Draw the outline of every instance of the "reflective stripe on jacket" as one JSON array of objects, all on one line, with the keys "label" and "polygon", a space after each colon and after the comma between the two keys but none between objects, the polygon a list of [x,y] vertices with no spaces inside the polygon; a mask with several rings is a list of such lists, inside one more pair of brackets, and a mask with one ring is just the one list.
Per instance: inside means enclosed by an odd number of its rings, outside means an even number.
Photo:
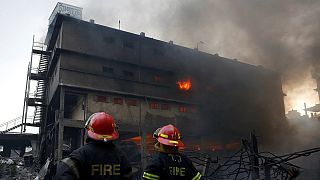
[{"label": "reflective stripe on jacket", "polygon": [[186,179],[193,180],[197,180],[201,179],[201,175],[196,169],[193,165],[191,161],[184,155],[179,153],[173,154],[160,152],[155,156],[154,156],[144,171],[142,178],[144,179],[151,180],[168,180],[179,179],[188,180]]}]

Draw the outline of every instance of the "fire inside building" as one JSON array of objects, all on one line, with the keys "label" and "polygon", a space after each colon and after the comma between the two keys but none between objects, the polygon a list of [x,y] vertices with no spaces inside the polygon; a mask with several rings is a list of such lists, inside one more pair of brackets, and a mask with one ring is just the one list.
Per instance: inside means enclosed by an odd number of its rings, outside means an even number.
[{"label": "fire inside building", "polygon": [[139,35],[97,24],[92,19],[88,22],[81,19],[82,9],[70,6],[66,14],[59,10],[59,3],[50,18],[49,26],[44,45],[34,45],[32,53],[40,57],[38,70],[34,74],[30,64],[28,82],[37,81],[36,93],[32,98],[26,93],[24,119],[26,126],[28,107],[35,107],[36,122],[40,126],[38,151],[40,164],[44,164],[49,157],[55,163],[83,144],[84,126],[86,119],[92,114],[99,111],[105,111],[113,116],[119,128],[120,135],[119,146],[124,149],[130,161],[138,167],[143,167],[153,148],[153,140],[151,135],[157,128],[170,123],[176,125],[181,131],[186,146],[184,150],[190,150],[214,152],[236,149],[240,146],[240,138],[247,135],[252,130],[257,130],[262,137],[267,140],[271,139],[268,134],[272,131],[278,131],[285,120],[282,86],[279,75],[260,66],[255,66],[243,63],[236,60],[221,57],[217,54],[213,55],[177,45],[172,42],[165,42],[148,37],[142,31]]}]

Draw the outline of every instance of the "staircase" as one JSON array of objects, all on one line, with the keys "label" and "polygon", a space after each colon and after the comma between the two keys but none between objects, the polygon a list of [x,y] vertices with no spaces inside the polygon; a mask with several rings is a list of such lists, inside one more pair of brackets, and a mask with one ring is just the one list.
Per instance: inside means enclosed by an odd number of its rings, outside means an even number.
[{"label": "staircase", "polygon": [[41,46],[42,50],[39,50],[33,49],[33,53],[39,54],[40,56],[39,66],[38,67],[37,78],[35,78],[35,76],[30,79],[39,81],[37,83],[36,90],[34,94],[36,106],[35,107],[33,122],[34,123],[40,123],[40,122],[44,115],[45,109],[46,104],[45,106],[46,101],[45,99],[47,83],[47,76],[48,66],[50,55],[51,54],[46,51],[43,51],[43,45]]},{"label": "staircase", "polygon": [[[18,117],[14,119],[8,121],[4,123],[0,124],[0,134],[4,134],[9,132],[22,126],[23,124],[21,123],[22,117],[21,115],[20,117]],[[34,118],[30,116],[30,117],[27,118],[28,120],[29,121],[33,119]],[[35,126],[35,124],[26,124],[28,125]]]},{"label": "staircase", "polygon": [[[51,52],[45,51],[46,47],[43,43],[35,42],[33,39],[31,58],[28,68],[26,84],[24,101],[23,114],[21,119],[21,123],[13,127],[6,130],[6,133],[21,126],[21,133],[26,131],[26,126],[34,126],[39,127],[41,122],[45,115],[46,105],[46,101],[45,96],[46,98],[47,78],[48,64],[51,56]],[[33,117],[30,118],[29,114],[30,114],[33,109]],[[31,86],[35,86],[35,83],[30,82],[36,82],[36,88]],[[30,92],[34,89],[34,93]]]}]

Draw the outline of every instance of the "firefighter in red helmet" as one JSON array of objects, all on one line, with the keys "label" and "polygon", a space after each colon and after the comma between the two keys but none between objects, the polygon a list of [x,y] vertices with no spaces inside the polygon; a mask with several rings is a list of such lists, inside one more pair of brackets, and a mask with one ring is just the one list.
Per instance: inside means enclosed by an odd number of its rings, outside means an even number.
[{"label": "firefighter in red helmet", "polygon": [[78,149],[74,150],[69,156],[69,157],[62,160],[59,163],[57,167],[56,177],[55,178],[59,180],[73,180],[77,179],[84,180],[90,179],[91,180],[105,180],[128,179],[132,179],[132,169],[128,161],[123,152],[114,145],[111,141],[118,139],[119,135],[116,126],[112,117],[108,114],[104,112],[98,112],[90,116],[87,121],[85,127],[87,129],[86,136],[86,144]]},{"label": "firefighter in red helmet", "polygon": [[180,179],[186,180],[188,179],[193,180],[197,180],[201,179],[201,174],[198,172],[189,159],[178,151],[180,147],[185,147],[181,140],[181,136],[178,129],[170,124],[158,129],[154,132],[154,138],[156,138],[157,142],[155,145],[155,149],[159,152],[155,155],[147,166],[143,173],[143,179],[154,180],[173,180]]}]

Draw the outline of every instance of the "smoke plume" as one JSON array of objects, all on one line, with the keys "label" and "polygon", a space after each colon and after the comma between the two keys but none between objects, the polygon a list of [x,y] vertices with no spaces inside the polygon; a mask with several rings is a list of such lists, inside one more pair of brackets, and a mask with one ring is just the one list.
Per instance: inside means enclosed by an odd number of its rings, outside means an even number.
[{"label": "smoke plume", "polygon": [[[235,1],[227,0],[185,0],[181,1],[165,0],[158,1],[138,0],[132,0],[127,2],[121,1],[114,4],[103,4],[104,1],[92,1],[84,7],[86,13],[102,24],[113,27],[118,28],[118,20],[121,20],[121,30],[138,33],[142,31],[148,36],[166,41],[173,40],[177,44],[193,48],[198,46],[199,50],[213,54],[217,53],[221,56],[256,65],[261,65],[276,72],[281,75],[284,93],[286,93],[285,102],[287,110],[297,108],[297,104],[302,105],[305,100],[310,106],[318,102],[317,93],[312,90],[317,86],[309,73],[320,64],[320,0],[285,0],[281,1],[275,0],[239,0]],[[312,131],[308,132],[308,127],[303,131],[299,128],[294,131],[288,127],[289,134],[296,133],[298,138],[288,137],[289,144],[294,144],[293,139],[301,143],[307,138],[314,138],[314,141],[308,139],[308,143],[313,146],[319,146],[319,134]],[[288,150],[297,150],[293,148]]]},{"label": "smoke plume", "polygon": [[[189,46],[194,46],[200,41],[206,42],[198,49],[218,53],[223,56],[236,58],[247,63],[261,65],[279,72],[282,76],[285,87],[284,91],[294,97],[287,97],[287,101],[294,99],[296,94],[290,94],[292,90],[300,87],[306,84],[306,81],[312,81],[310,77],[310,71],[312,67],[319,64],[320,24],[318,20],[320,13],[320,1],[278,1],[274,0],[268,1],[264,1],[260,0],[256,1],[249,0],[231,1],[218,0],[214,1],[206,0],[200,2],[191,0],[187,1],[180,1],[165,12],[161,11],[159,21],[164,22],[158,26],[163,28],[163,37],[169,37]],[[315,86],[309,88],[310,92]],[[168,12],[174,12],[168,16]],[[314,91],[313,95],[317,95]]]},{"label": "smoke plume", "polygon": [[152,2],[145,0],[134,0],[127,2],[123,1],[115,3],[105,4],[101,1],[94,1],[84,7],[86,12],[104,24],[118,28],[118,20],[121,20],[121,28],[125,30],[138,33],[142,31],[146,32],[148,36],[168,41],[172,40],[178,44],[193,48],[198,46],[200,50],[226,57],[234,58],[247,63],[264,66],[280,73],[284,84],[284,92],[288,95],[285,100],[287,110],[298,107],[296,103],[300,103],[304,100],[297,101],[297,98],[306,98],[296,91],[302,87],[309,95],[305,101],[311,105],[317,103],[317,94],[313,90],[316,86],[314,81],[311,78],[310,71],[315,66],[319,65],[320,47],[320,22],[317,17],[320,17],[320,2],[316,0],[309,0],[305,1],[297,0],[286,0],[282,1],[272,0],[267,1],[259,0],[240,0],[236,1],[216,0],[204,0],[198,1],[194,0],[174,1],[171,0]]}]

